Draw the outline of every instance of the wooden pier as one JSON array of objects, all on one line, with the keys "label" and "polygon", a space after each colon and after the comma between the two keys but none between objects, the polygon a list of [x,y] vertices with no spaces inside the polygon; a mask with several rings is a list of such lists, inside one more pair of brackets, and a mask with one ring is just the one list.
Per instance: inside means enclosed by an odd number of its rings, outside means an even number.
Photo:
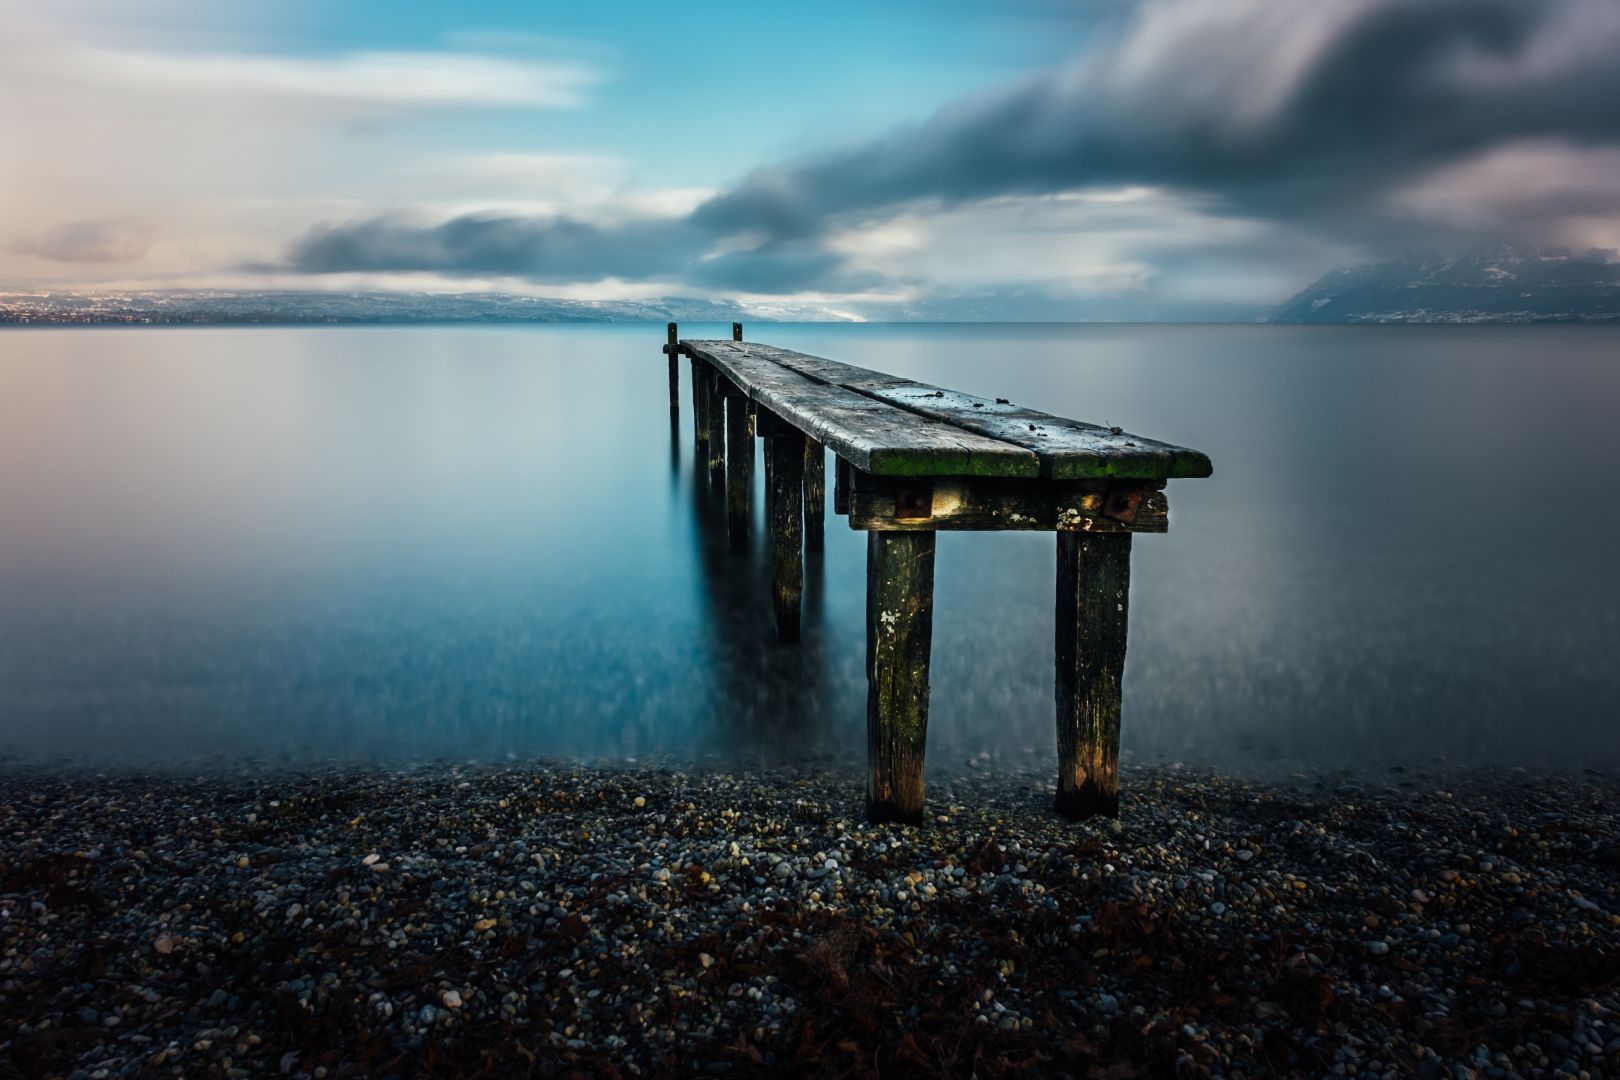
[{"label": "wooden pier", "polygon": [[690,357],[698,480],[726,490],[731,544],[744,545],[750,521],[754,436],[764,437],[766,511],[777,634],[785,643],[799,640],[805,547],[820,548],[823,533],[825,450],[835,453],[833,511],[867,534],[868,815],[871,819],[916,822],[922,819],[936,532],[956,530],[1056,532],[1056,707],[1058,764],[1056,810],[1071,818],[1117,813],[1119,740],[1132,535],[1168,530],[1167,480],[1210,476],[1209,457],[1197,451],[1037,411],[1002,399],[980,398],[801,353],[743,341],[741,324],[733,324],[732,340],[682,340],[671,322],[667,342],[672,423],[678,415],[678,355]]}]

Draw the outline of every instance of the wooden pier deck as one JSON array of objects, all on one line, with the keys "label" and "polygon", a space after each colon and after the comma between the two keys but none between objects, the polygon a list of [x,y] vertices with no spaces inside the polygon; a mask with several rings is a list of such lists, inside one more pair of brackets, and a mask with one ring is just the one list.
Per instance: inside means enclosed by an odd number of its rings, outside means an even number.
[{"label": "wooden pier deck", "polygon": [[823,542],[825,452],[835,455],[834,512],[867,534],[868,815],[876,821],[922,819],[936,531],[1050,531],[1056,533],[1056,706],[1058,761],[1057,810],[1070,817],[1117,813],[1119,736],[1132,535],[1168,530],[1167,480],[1211,476],[1210,458],[1198,451],[1042,412],[998,398],[982,398],[743,339],[741,324],[734,324],[732,340],[682,340],[671,322],[667,345],[672,423],[679,422],[678,355],[691,358],[696,456],[708,482],[727,491],[728,527],[733,547],[746,543],[751,514],[754,438],[765,438],[766,518],[772,561],[772,600],[780,639],[799,639],[804,549]]}]

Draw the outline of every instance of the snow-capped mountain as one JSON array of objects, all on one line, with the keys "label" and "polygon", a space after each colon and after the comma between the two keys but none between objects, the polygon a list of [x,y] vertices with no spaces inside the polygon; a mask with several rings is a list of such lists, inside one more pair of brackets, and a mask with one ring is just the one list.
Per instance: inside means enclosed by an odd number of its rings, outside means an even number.
[{"label": "snow-capped mountain", "polygon": [[592,301],[487,293],[443,294],[411,293],[288,291],[163,290],[96,293],[0,293],[0,323],[57,324],[131,323],[136,324],[332,324],[445,322],[727,322],[740,319],[771,321],[842,321],[849,316],[822,308],[787,305],[748,305],[689,298],[613,301]]},{"label": "snow-capped mountain", "polygon": [[1331,272],[1281,306],[1270,321],[1280,323],[1403,322],[1620,322],[1620,258],[1612,251],[1592,250],[1580,255],[1564,249],[1496,245],[1464,252],[1409,254],[1384,262]]}]

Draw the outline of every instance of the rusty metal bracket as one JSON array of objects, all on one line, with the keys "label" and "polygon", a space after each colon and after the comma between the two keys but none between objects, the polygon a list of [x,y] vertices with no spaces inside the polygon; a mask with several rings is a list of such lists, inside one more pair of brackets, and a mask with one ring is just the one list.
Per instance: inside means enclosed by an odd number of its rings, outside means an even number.
[{"label": "rusty metal bracket", "polygon": [[1140,486],[1112,488],[1106,493],[1103,502],[1103,512],[1105,516],[1128,524],[1134,522],[1139,508],[1146,494],[1146,489]]}]

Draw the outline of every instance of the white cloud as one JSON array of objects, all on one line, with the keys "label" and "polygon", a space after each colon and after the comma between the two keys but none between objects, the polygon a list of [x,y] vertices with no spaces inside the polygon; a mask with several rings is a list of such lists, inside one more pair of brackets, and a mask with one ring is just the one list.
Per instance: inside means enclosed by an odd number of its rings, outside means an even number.
[{"label": "white cloud", "polygon": [[[1134,186],[1063,192],[1053,196],[1011,196],[945,206],[916,204],[889,218],[835,231],[829,242],[833,249],[892,279],[910,282],[915,295],[1036,286],[1057,297],[1100,298],[1147,294],[1209,302],[1252,302],[1287,298],[1302,278],[1350,254],[1333,244],[1297,240],[1276,224],[1210,212],[1207,199],[1158,188]],[[1205,266],[1220,263],[1218,274]]]},{"label": "white cloud", "polygon": [[389,106],[568,107],[582,104],[587,89],[599,79],[595,69],[577,60],[518,59],[472,53],[363,51],[316,57],[241,53],[160,53],[88,48],[71,52],[59,60],[77,67],[87,78],[130,85],[147,91],[170,89],[201,93],[329,99]]},{"label": "white cloud", "polygon": [[579,105],[605,69],[577,50],[561,60],[516,53],[479,53],[470,41],[443,52],[358,51],[317,57],[263,51],[264,33],[230,31],[217,9],[186,14],[182,4],[140,9],[64,0],[53,8],[24,1],[0,48],[0,209],[0,287],[81,287],[139,276],[154,284],[227,274],[233,265],[277,259],[287,241],[320,220],[338,220],[398,207],[445,214],[502,204],[548,214],[611,200],[627,183],[627,166],[611,158],[527,147],[515,152],[495,140],[483,154],[463,135],[468,111],[552,109]]}]

